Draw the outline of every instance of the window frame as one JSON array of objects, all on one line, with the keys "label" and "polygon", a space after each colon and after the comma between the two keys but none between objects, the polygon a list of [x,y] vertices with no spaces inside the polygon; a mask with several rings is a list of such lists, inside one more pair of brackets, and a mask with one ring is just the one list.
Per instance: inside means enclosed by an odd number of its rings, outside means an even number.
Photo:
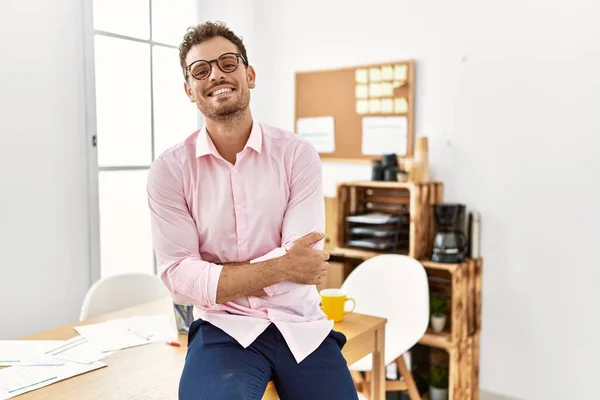
[{"label": "window frame", "polygon": [[[95,29],[93,15],[93,0],[84,0],[82,10],[84,62],[84,88],[86,128],[85,132],[87,144],[86,148],[88,164],[88,194],[89,216],[89,232],[88,236],[89,248],[90,286],[102,277],[100,230],[99,187],[99,173],[105,171],[118,171],[149,170],[151,164],[155,159],[156,155],[155,144],[155,129],[154,118],[155,112],[154,89],[154,45],[178,50],[178,46],[156,41],[153,40],[153,13],[152,0],[148,0],[149,12],[149,39],[144,39]],[[105,36],[123,40],[128,40],[149,45],[150,93],[151,161],[148,165],[100,167],[98,163],[97,150],[97,125],[95,75],[95,48],[94,43],[96,35]],[[156,258],[153,252],[153,274],[157,272]],[[199,116],[198,121],[200,126],[203,119]]]}]

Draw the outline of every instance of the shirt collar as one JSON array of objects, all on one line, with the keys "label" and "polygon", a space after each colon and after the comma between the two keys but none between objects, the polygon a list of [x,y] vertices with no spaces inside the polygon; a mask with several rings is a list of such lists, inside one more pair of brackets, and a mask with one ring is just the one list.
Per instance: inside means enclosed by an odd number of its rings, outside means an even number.
[{"label": "shirt collar", "polygon": [[[196,141],[196,157],[199,157],[211,154],[215,156],[220,156],[212,140],[208,134],[205,126],[203,126],[198,135]],[[253,122],[253,123],[250,135],[244,148],[249,147],[259,153],[261,152],[262,146],[262,130],[259,123]]]}]

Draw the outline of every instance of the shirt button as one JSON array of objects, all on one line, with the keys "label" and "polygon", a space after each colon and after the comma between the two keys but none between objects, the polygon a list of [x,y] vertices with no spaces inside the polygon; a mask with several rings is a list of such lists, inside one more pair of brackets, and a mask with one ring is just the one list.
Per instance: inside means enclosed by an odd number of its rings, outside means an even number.
[{"label": "shirt button", "polygon": [[233,170],[232,168],[232,172],[235,176],[236,175],[238,174],[238,170],[234,168]]},{"label": "shirt button", "polygon": [[242,210],[243,208],[243,206],[239,204],[237,206],[236,204],[236,208],[239,210]]},{"label": "shirt button", "polygon": [[251,303],[252,307],[256,307],[257,305],[257,303],[253,301]]}]

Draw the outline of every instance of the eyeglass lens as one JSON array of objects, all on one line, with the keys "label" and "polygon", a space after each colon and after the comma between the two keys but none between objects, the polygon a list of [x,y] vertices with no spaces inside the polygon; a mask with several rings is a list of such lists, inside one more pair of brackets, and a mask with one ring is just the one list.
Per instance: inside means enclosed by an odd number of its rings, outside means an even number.
[{"label": "eyeglass lens", "polygon": [[[226,73],[230,73],[236,70],[238,63],[238,59],[237,55],[233,54],[225,54],[217,59],[216,64],[220,70]],[[197,79],[205,79],[210,75],[211,71],[211,65],[206,61],[199,61],[194,64],[191,69],[190,72],[193,77]]]}]

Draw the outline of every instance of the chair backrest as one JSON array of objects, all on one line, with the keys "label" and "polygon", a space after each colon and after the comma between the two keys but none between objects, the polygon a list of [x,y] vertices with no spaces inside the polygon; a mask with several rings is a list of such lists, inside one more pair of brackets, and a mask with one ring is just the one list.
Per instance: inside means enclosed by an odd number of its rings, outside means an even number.
[{"label": "chair backrest", "polygon": [[163,283],[160,278],[154,275],[139,273],[130,273],[126,274],[116,275],[101,279],[94,283],[87,293],[82,306],[80,316],[80,321],[87,319],[94,316],[114,311],[120,309],[165,298],[170,298],[170,294]]},{"label": "chair backrest", "polygon": [[387,318],[385,334],[385,364],[389,364],[408,350],[421,338],[427,329],[429,317],[429,290],[427,276],[423,265],[412,257],[394,254],[385,254],[373,257],[363,262],[352,271],[342,285],[341,289],[345,291],[349,297],[354,298],[356,303],[355,312]]}]

